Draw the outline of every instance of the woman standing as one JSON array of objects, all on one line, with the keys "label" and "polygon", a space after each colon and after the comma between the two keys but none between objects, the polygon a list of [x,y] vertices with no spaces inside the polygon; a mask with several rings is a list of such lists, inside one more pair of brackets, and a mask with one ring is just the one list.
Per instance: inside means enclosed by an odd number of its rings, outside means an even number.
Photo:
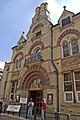
[{"label": "woman standing", "polygon": [[46,112],[46,102],[45,104],[44,100],[42,100],[42,120],[45,120]]}]

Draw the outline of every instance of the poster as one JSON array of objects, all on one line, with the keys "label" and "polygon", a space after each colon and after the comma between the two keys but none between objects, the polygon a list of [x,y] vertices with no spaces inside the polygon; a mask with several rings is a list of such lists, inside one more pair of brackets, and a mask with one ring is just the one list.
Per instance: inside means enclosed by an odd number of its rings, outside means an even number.
[{"label": "poster", "polygon": [[20,98],[20,103],[23,104],[27,104],[27,98]]},{"label": "poster", "polygon": [[53,94],[48,94],[47,97],[47,104],[53,104]]}]

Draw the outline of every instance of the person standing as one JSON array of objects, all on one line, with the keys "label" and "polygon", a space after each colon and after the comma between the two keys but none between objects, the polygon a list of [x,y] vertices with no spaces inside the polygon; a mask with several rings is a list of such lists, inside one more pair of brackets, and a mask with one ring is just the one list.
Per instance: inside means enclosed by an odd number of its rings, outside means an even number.
[{"label": "person standing", "polygon": [[46,102],[45,104],[44,100],[42,100],[42,120],[45,120],[46,114]]},{"label": "person standing", "polygon": [[34,103],[32,100],[32,98],[30,98],[30,100],[28,104],[28,118],[32,119],[30,118],[32,118],[32,114]]}]

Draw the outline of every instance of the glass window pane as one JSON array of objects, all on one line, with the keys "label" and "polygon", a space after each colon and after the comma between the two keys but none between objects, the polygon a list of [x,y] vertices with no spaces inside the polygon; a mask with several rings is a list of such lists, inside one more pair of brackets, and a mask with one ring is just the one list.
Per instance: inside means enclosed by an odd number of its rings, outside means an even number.
[{"label": "glass window pane", "polygon": [[79,51],[78,44],[76,39],[73,39],[71,42],[72,49],[72,53],[73,55],[79,53]]},{"label": "glass window pane", "polygon": [[68,18],[62,20],[62,26],[64,26],[70,23],[71,21],[70,22],[70,17],[66,17]]},{"label": "glass window pane", "polygon": [[18,63],[19,69],[21,66],[21,59]]},{"label": "glass window pane", "polygon": [[64,91],[72,91],[72,82],[65,82],[64,85]]},{"label": "glass window pane", "polygon": [[40,31],[36,33],[36,37],[37,36],[41,35],[41,31]]},{"label": "glass window pane", "polygon": [[64,58],[65,57],[69,56],[69,51],[67,50],[65,50],[63,54]]},{"label": "glass window pane", "polygon": [[75,80],[79,80],[80,78],[80,71],[76,71],[75,74]]},{"label": "glass window pane", "polygon": [[78,54],[79,53],[78,46],[74,46],[76,47],[72,48],[72,54],[75,55],[73,54]]},{"label": "glass window pane", "polygon": [[66,101],[72,101],[72,93],[66,93]]},{"label": "glass window pane", "polygon": [[41,50],[42,49],[38,49],[35,54],[36,59],[41,59],[42,57],[41,53],[42,55]]},{"label": "glass window pane", "polygon": [[15,65],[15,68],[18,69],[18,60]]},{"label": "glass window pane", "polygon": [[80,81],[77,81],[76,84],[76,90],[79,91],[80,91]]},{"label": "glass window pane", "polygon": [[64,43],[63,44],[63,56],[65,57],[69,56],[69,52],[68,43],[66,42]]},{"label": "glass window pane", "polygon": [[78,93],[78,101],[80,101],[80,93]]},{"label": "glass window pane", "polygon": [[64,81],[71,81],[72,80],[71,73],[72,72],[68,73],[64,73]]}]

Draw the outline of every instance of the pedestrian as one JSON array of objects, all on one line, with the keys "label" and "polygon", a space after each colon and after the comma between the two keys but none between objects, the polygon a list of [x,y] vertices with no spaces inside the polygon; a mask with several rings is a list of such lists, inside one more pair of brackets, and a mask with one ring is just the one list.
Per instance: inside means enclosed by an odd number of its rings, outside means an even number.
[{"label": "pedestrian", "polygon": [[42,100],[42,120],[45,120],[46,114],[46,104],[44,100]]},{"label": "pedestrian", "polygon": [[30,98],[30,100],[28,104],[28,118],[32,119],[30,118],[32,118],[32,114],[34,103],[32,100],[32,98]]}]

